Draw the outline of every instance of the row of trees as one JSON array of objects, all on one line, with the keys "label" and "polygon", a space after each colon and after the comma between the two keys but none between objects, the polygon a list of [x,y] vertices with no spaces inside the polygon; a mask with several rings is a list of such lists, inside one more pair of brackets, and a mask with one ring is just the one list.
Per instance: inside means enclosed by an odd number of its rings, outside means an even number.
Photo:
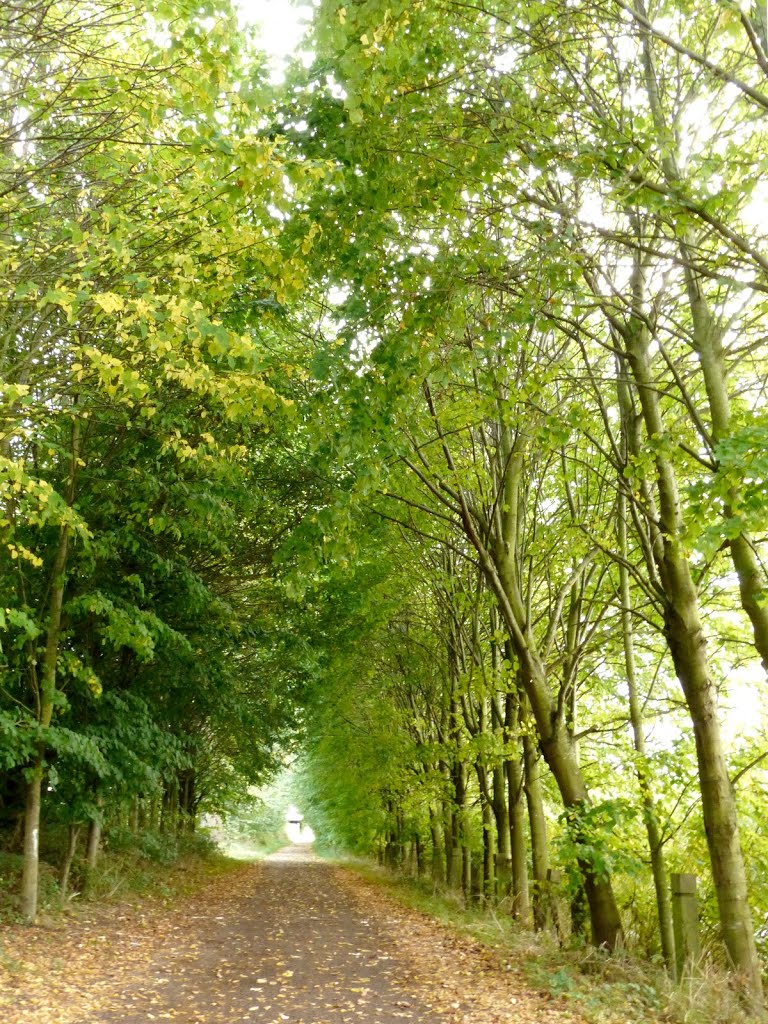
[{"label": "row of trees", "polygon": [[[537,904],[548,862],[541,798],[541,756],[561,804],[566,859],[578,869],[594,942],[613,949],[624,933],[616,889],[627,890],[610,836],[628,807],[638,815],[655,896],[660,948],[673,955],[666,862],[704,843],[722,940],[754,1013],[763,1009],[753,901],[764,914],[760,874],[748,875],[738,813],[750,817],[762,792],[760,740],[730,749],[722,708],[735,698],[737,669],[742,665],[755,717],[761,716],[768,651],[765,557],[765,194],[760,184],[765,150],[766,59],[762,23],[738,6],[623,3],[457,4],[321,4],[316,30],[319,59],[310,113],[299,90],[283,115],[286,132],[307,157],[336,159],[344,183],[317,197],[308,213],[324,229],[315,249],[317,279],[332,301],[326,413],[319,411],[339,471],[353,477],[348,506],[396,525],[411,555],[397,585],[409,600],[377,633],[376,645],[346,653],[331,673],[343,693],[340,732],[331,732],[329,709],[311,750],[317,798],[341,829],[351,803],[367,821],[365,835],[430,842],[438,872],[469,884],[468,805],[483,836],[487,880],[494,839],[497,881],[526,916],[530,870]],[[356,783],[331,765],[345,756],[362,758],[380,793],[378,822]],[[689,805],[688,773],[698,780],[699,796]],[[394,783],[382,766],[403,766]]]},{"label": "row of trees", "polygon": [[[755,728],[734,744],[726,709],[745,678],[759,726],[768,651],[764,550],[766,494],[763,331],[766,281],[763,168],[767,60],[762,22],[737,6],[559,2],[320,3],[313,30],[317,60],[264,105],[261,72],[226,3],[43,0],[6,5],[0,37],[2,380],[0,475],[3,802],[12,817],[24,792],[24,916],[35,918],[41,802],[71,821],[126,818],[138,797],[169,820],[223,803],[231,787],[265,778],[301,722],[307,738],[306,786],[319,813],[344,843],[414,863],[470,893],[509,898],[514,915],[542,925],[548,867],[566,867],[574,906],[589,918],[592,941],[609,949],[635,937],[672,959],[667,877],[670,863],[704,875],[707,911],[756,1016],[762,1009],[757,913],[766,914],[764,840],[740,832],[740,821],[759,821],[764,736]],[[627,909],[654,904],[657,926]]]},{"label": "row of trees", "polygon": [[294,369],[279,304],[298,284],[301,266],[294,252],[281,249],[278,227],[291,190],[300,195],[308,172],[287,160],[261,128],[253,97],[261,81],[260,60],[245,43],[228,3],[24,1],[4,5],[0,20],[0,268],[2,339],[0,347],[0,755],[2,808],[10,842],[24,834],[23,916],[36,918],[41,818],[70,825],[73,840],[81,823],[91,822],[90,862],[95,859],[101,822],[132,821],[163,798],[165,823],[192,822],[200,808],[215,809],[243,785],[260,781],[279,763],[278,747],[295,728],[296,698],[307,670],[292,640],[291,610],[269,572],[274,548],[317,488],[297,461],[303,442],[294,425]]}]

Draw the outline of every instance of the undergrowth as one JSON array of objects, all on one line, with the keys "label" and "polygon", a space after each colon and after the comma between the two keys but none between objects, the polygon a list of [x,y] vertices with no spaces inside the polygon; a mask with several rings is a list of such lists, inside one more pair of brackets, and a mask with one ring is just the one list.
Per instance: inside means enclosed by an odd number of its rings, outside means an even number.
[{"label": "undergrowth", "polygon": [[497,951],[505,968],[519,970],[533,987],[554,999],[562,1000],[591,1024],[750,1024],[727,973],[704,958],[691,976],[676,984],[661,964],[642,959],[623,949],[609,956],[591,947],[563,948],[553,934],[532,932],[522,929],[504,913],[504,907],[488,908],[466,906],[462,896],[410,877],[395,876],[381,868],[356,861],[350,865],[364,877],[382,886],[401,902],[436,919],[454,931],[474,939]]},{"label": "undergrowth", "polygon": [[284,835],[276,835],[274,836],[260,836],[248,839],[229,839],[223,843],[222,848],[227,857],[242,861],[260,860],[282,848],[286,845],[286,839]]},{"label": "undergrowth", "polygon": [[[205,878],[234,869],[239,865],[223,855],[205,834],[175,835],[147,831],[136,836],[127,830],[118,829],[107,832],[96,870],[89,876],[86,896],[85,873],[82,855],[74,862],[67,898],[63,900],[58,880],[59,844],[49,838],[40,865],[38,909],[43,920],[76,910],[79,905],[152,895],[153,899],[168,899],[190,892]],[[21,854],[0,852],[0,925],[19,922],[19,896],[22,866]]]}]

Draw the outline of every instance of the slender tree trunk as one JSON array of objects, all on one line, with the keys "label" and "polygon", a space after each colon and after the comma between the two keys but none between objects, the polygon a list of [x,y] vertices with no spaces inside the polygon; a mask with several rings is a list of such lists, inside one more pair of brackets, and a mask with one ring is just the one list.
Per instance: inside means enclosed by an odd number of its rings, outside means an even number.
[{"label": "slender tree trunk", "polygon": [[[680,230],[679,245],[691,318],[693,347],[699,360],[710,414],[712,441],[716,444],[727,436],[730,428],[731,408],[724,358],[723,342],[724,330],[715,320],[703,289],[703,280],[695,268],[698,244],[691,227]],[[768,607],[764,599],[766,579],[748,532],[744,530],[730,542],[731,559],[738,578],[742,606],[751,621],[755,646],[761,658],[764,670],[768,673]],[[663,105],[655,63],[652,32],[646,27],[648,16],[644,0],[634,0],[634,8],[639,17],[639,36],[642,46],[642,65],[648,99],[658,138],[661,166],[670,184],[675,188],[679,187],[680,171],[675,133],[669,125]],[[726,501],[722,514],[726,520],[732,516],[731,501]],[[738,488],[731,493],[732,502],[738,498]]]},{"label": "slender tree trunk", "polygon": [[[445,862],[445,880],[448,887],[454,887],[456,880],[456,872],[454,863],[456,859],[456,825],[455,806],[452,798],[447,797],[442,800],[442,829],[444,840]],[[443,763],[441,769],[446,781],[446,793],[451,782],[451,774],[448,765]]]},{"label": "slender tree trunk", "polygon": [[[495,862],[496,898],[500,901],[505,899],[512,890],[513,874],[512,833],[506,783],[506,771],[504,761],[493,764],[491,776],[492,791],[490,800],[496,827],[496,855]],[[505,740],[504,727],[504,716],[499,695],[493,695],[490,704],[492,729],[499,742],[503,744]],[[498,674],[501,652],[494,642],[491,649],[494,674]],[[498,629],[498,617],[493,613],[490,624],[493,633]]]},{"label": "slender tree trunk", "polygon": [[60,892],[60,898],[63,905],[66,901],[68,892],[68,887],[71,868],[77,849],[80,830],[80,824],[70,824],[68,832],[68,843],[66,852],[61,867],[59,882]]},{"label": "slender tree trunk", "polygon": [[523,735],[525,774],[525,789],[531,839],[533,886],[533,916],[534,928],[538,931],[545,930],[547,919],[547,877],[549,866],[549,854],[547,830],[540,773],[540,764],[533,737],[526,731]]},{"label": "slender tree trunk", "polygon": [[[572,812],[572,820],[577,823],[580,812],[590,805],[589,795],[585,785],[574,747],[565,731],[564,722],[555,720],[552,724],[550,733],[541,743],[543,754],[558,785],[566,810]],[[595,869],[590,861],[583,859],[578,862],[590,913],[592,944],[613,950],[621,934],[621,924],[618,909],[609,879]],[[579,844],[581,837],[576,823],[573,830],[574,841]]]},{"label": "slender tree trunk", "polygon": [[[637,689],[633,641],[631,627],[625,620],[623,624],[624,633],[625,661],[634,744],[637,755],[637,765],[636,772],[640,788],[644,822],[646,829],[654,885],[662,953],[668,969],[673,970],[675,961],[674,937],[669,878],[666,866],[660,828],[651,783],[647,759],[642,714]],[[622,602],[629,599],[627,579],[621,579]],[[628,605],[623,603],[622,618],[629,618]],[[626,569],[622,567],[622,575],[626,577]]]},{"label": "slender tree trunk", "polygon": [[512,881],[512,855],[510,822],[505,783],[504,765],[500,764],[495,766],[492,771],[492,807],[496,828],[496,869],[497,899],[502,900],[511,892]]},{"label": "slender tree trunk", "polygon": [[466,797],[464,779],[463,766],[457,762],[452,772],[452,786],[455,798],[451,811],[452,826],[451,831],[452,840],[451,875],[449,883],[453,889],[464,889],[466,871],[465,873],[464,852],[466,847],[465,834],[465,801]]},{"label": "slender tree trunk", "polygon": [[[513,579],[503,578],[470,521],[468,531],[478,553],[482,567],[498,600],[500,613],[510,633],[519,665],[521,682],[529,701],[539,737],[541,750],[557,784],[565,808],[574,810],[589,806],[590,799],[578,759],[574,740],[552,700],[545,667],[536,649],[534,639],[526,622],[523,603]],[[622,935],[620,916],[609,876],[595,870],[588,860],[584,859],[579,864],[589,905],[593,944],[613,950]]]},{"label": "slender tree trunk", "polygon": [[[662,954],[668,970],[673,970],[675,962],[674,936],[669,879],[665,861],[660,829],[648,764],[642,710],[638,692],[628,559],[627,527],[627,498],[620,480],[617,523],[622,630],[625,668],[634,745],[637,756],[636,769],[647,836],[653,877]],[[633,412],[627,386],[619,374],[619,404],[622,414],[622,437],[623,455],[626,460],[631,427],[630,420]]]},{"label": "slender tree trunk", "polygon": [[451,684],[448,711],[448,733],[451,746],[451,761],[448,767],[448,772],[450,800],[449,805],[450,829],[446,831],[446,841],[450,837],[450,849],[447,867],[449,887],[459,890],[464,888],[465,874],[463,851],[465,844],[465,801],[466,797],[465,768],[461,758],[461,737],[460,708],[456,692],[459,673],[458,654],[458,646],[454,638],[449,647],[448,653]]},{"label": "slender tree trunk", "polygon": [[[530,902],[528,870],[527,844],[525,830],[525,812],[523,802],[523,769],[520,754],[514,754],[505,761],[510,827],[510,837],[512,856],[512,891],[513,895],[512,914],[518,920],[527,926],[530,916]],[[517,693],[507,693],[505,705],[505,737],[508,744],[519,746],[519,697]]]},{"label": "slender tree trunk", "polygon": [[482,809],[483,835],[483,898],[486,903],[494,902],[495,885],[494,870],[493,837],[494,830],[492,808],[488,801],[483,796]]},{"label": "slender tree trunk", "polygon": [[179,791],[179,813],[178,831],[191,833],[195,831],[196,806],[196,780],[194,771],[186,770],[181,777]]},{"label": "slender tree trunk", "polygon": [[[57,545],[51,573],[46,644],[41,667],[39,689],[35,684],[35,696],[38,703],[38,724],[45,730],[50,726],[55,705],[57,664],[60,643],[62,611],[65,586],[65,574],[69,549],[70,527],[65,523],[59,527]],[[29,776],[25,812],[25,833],[21,891],[21,911],[23,920],[30,924],[34,923],[37,913],[39,873],[39,841],[42,787],[44,772],[45,744],[39,750]],[[80,453],[79,421],[75,415],[72,424],[67,504],[70,508],[74,503],[77,470]]]},{"label": "slender tree trunk", "polygon": [[528,854],[525,827],[525,807],[522,797],[523,785],[522,781],[523,775],[520,760],[516,758],[506,762],[508,788],[511,811],[510,822],[512,857],[513,916],[526,926],[530,928],[530,896],[528,870]]},{"label": "slender tree trunk", "polygon": [[[489,547],[466,494],[460,487],[457,494],[463,530],[477,553],[480,567],[496,600],[499,613],[510,639],[541,742],[541,749],[556,781],[566,808],[575,809],[588,806],[590,802],[587,787],[575,752],[573,736],[569,734],[550,688],[548,671],[529,620],[521,582],[521,566],[518,560],[520,485],[524,452],[504,422],[503,401],[499,398],[499,436],[497,474],[497,489],[499,500],[495,502],[494,523]],[[620,917],[610,879],[584,858],[579,863],[589,901],[593,943],[613,950],[622,934]],[[429,388],[425,382],[424,389],[428,407],[440,439],[448,469],[455,473],[456,467],[436,412]]]},{"label": "slender tree trunk", "polygon": [[[655,459],[662,544],[654,545],[654,555],[664,591],[665,633],[675,669],[686,699],[694,730],[705,828],[724,941],[734,969],[744,977],[746,998],[753,1010],[763,1009],[762,983],[748,898],[745,866],[740,843],[735,797],[729,776],[721,733],[716,689],[711,676],[699,610],[698,597],[691,570],[681,542],[682,522],[677,481],[672,463],[662,450],[657,451]],[[628,360],[637,388],[648,437],[662,438],[663,427],[657,387],[651,373],[648,331],[641,315],[625,333]],[[636,267],[634,289],[637,296],[644,293],[641,269]]]},{"label": "slender tree trunk", "polygon": [[179,827],[179,781],[178,776],[174,776],[167,784],[166,795],[163,817],[163,831],[172,833],[178,831]]},{"label": "slender tree trunk", "polygon": [[[65,525],[60,527],[58,544],[53,566],[46,643],[41,672],[39,694],[39,723],[44,730],[50,726],[54,707],[56,688],[56,671],[61,628],[61,616],[65,584],[64,574],[66,566],[69,542],[69,528]],[[39,871],[39,841],[41,806],[45,751],[41,746],[28,779],[25,813],[24,848],[21,894],[21,915],[26,923],[33,924],[37,915]]]},{"label": "slender tree trunk", "polygon": [[135,835],[137,835],[139,831],[139,809],[140,801],[138,796],[134,796],[131,801],[129,816],[129,825],[131,832]]},{"label": "slender tree trunk", "polygon": [[160,830],[162,818],[162,800],[161,796],[152,796],[150,804],[150,826],[152,830]]},{"label": "slender tree trunk", "polygon": [[86,852],[86,870],[90,872],[94,871],[97,866],[100,850],[102,831],[102,819],[99,813],[89,822]]},{"label": "slender tree trunk", "polygon": [[[556,782],[566,809],[575,811],[589,806],[590,799],[578,759],[575,742],[552,699],[546,669],[536,648],[535,641],[525,618],[524,606],[512,572],[500,573],[472,523],[467,516],[468,533],[478,553],[481,565],[498,600],[500,613],[511,637],[519,667],[519,679],[528,699],[540,741],[540,748]],[[593,944],[613,950],[622,935],[621,921],[610,878],[595,869],[586,858],[579,862],[589,906]]]},{"label": "slender tree trunk", "polygon": [[[717,444],[729,435],[731,415],[730,395],[728,391],[722,339],[723,331],[714,320],[701,287],[701,281],[689,265],[686,269],[686,282],[693,327],[693,342],[701,366],[709,408],[713,443]],[[765,600],[766,578],[757,556],[751,536],[746,529],[729,542],[731,559],[738,578],[741,603],[750,620],[755,646],[760,656],[764,670],[768,673],[768,605]],[[730,519],[739,497],[738,488],[734,487],[723,509],[723,518]],[[684,241],[681,245],[683,257],[690,261],[690,248]]]},{"label": "slender tree trunk", "polygon": [[462,890],[465,898],[468,902],[473,894],[472,871],[472,856],[471,851],[466,843],[462,847]]},{"label": "slender tree trunk", "polygon": [[481,809],[483,854],[482,859],[483,897],[486,902],[493,903],[495,898],[494,861],[494,845],[495,835],[492,796],[489,786],[488,769],[477,760],[475,766],[478,783],[480,805]]},{"label": "slender tree trunk", "polygon": [[26,924],[33,924],[37,915],[39,868],[39,836],[42,784],[44,771],[42,754],[40,753],[28,779],[25,806],[23,861],[21,892],[21,913]]},{"label": "slender tree trunk", "polygon": [[459,841],[459,830],[458,815],[454,807],[448,811],[450,826],[446,834],[450,837],[446,852],[446,859],[447,883],[450,888],[456,890],[461,889],[463,867],[462,862],[462,847]]},{"label": "slender tree trunk", "polygon": [[102,827],[101,816],[96,816],[89,821],[87,834],[84,881],[84,895],[91,895],[93,891],[100,850]]},{"label": "slender tree trunk", "polygon": [[431,844],[432,844],[431,875],[433,880],[442,883],[446,883],[445,851],[442,832],[438,813],[431,803],[429,809]]}]

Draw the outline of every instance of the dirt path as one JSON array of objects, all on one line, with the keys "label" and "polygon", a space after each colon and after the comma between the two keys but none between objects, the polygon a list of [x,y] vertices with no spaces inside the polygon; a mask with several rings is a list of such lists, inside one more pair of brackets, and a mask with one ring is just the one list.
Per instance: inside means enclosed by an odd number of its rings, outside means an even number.
[{"label": "dirt path", "polygon": [[246,866],[171,909],[98,915],[89,921],[71,923],[65,931],[6,929],[0,940],[7,972],[0,980],[0,1018],[7,1024],[141,1024],[168,1020],[184,1024],[392,1024],[573,1024],[573,1017],[527,990],[515,975],[504,973],[493,956],[474,944],[455,937],[430,920],[406,910],[351,873],[324,864],[292,848],[262,864]]}]

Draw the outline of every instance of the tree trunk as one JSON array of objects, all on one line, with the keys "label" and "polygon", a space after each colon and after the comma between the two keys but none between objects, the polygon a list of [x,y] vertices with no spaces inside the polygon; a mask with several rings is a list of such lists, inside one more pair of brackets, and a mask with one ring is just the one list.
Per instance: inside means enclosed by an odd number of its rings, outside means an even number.
[{"label": "tree trunk", "polygon": [[96,817],[89,822],[86,852],[86,871],[93,872],[97,866],[100,852],[102,829],[102,822],[100,817]]},{"label": "tree trunk", "polygon": [[[547,670],[538,653],[534,638],[526,621],[524,606],[508,556],[504,560],[504,572],[500,571],[478,533],[466,507],[464,521],[468,536],[477,550],[481,566],[498,601],[499,611],[510,635],[519,666],[521,683],[528,698],[539,737],[541,750],[557,784],[566,809],[576,809],[589,806],[590,800],[575,750],[575,743],[553,701],[547,679]],[[622,934],[620,917],[609,876],[595,870],[586,858],[579,861],[589,905],[593,943],[613,951]]]},{"label": "tree trunk", "polygon": [[161,826],[162,816],[162,796],[155,795],[151,798],[149,814],[150,822],[150,828],[154,831],[159,831]]},{"label": "tree trunk", "polygon": [[466,901],[469,902],[471,898],[473,889],[472,880],[472,854],[466,842],[462,847],[462,890]]},{"label": "tree trunk", "polygon": [[[728,387],[723,345],[725,328],[717,323],[706,297],[701,277],[694,268],[697,240],[691,237],[692,229],[682,233],[679,243],[691,317],[693,347],[700,363],[710,416],[712,440],[715,446],[729,435],[731,420],[731,401]],[[764,670],[768,673],[768,606],[765,600],[766,578],[748,532],[745,530],[729,542],[732,562],[738,578],[741,603],[751,623],[755,646],[760,656]],[[657,98],[657,87],[650,40],[645,33],[643,40],[645,55],[645,70],[649,95],[656,118],[663,119],[663,112]],[[666,156],[664,169],[674,185],[680,179],[677,159],[672,149]],[[730,519],[739,497],[738,488],[734,488],[723,508],[723,519]]]},{"label": "tree trunk", "polygon": [[510,893],[512,884],[512,854],[510,821],[505,784],[504,765],[495,765],[492,771],[492,807],[496,828],[496,870],[497,898],[502,901]]},{"label": "tree trunk", "polygon": [[[541,742],[542,752],[558,785],[566,811],[571,811],[571,820],[575,823],[573,837],[578,846],[580,838],[577,825],[579,813],[590,805],[590,801],[573,745],[565,731],[564,723],[555,721],[548,737]],[[579,867],[590,912],[591,938],[594,945],[614,949],[621,935],[621,922],[610,879],[595,869],[588,859],[579,857]]]},{"label": "tree trunk", "polygon": [[[624,481],[620,479],[617,519],[621,612],[624,659],[634,745],[637,756],[636,769],[646,830],[653,877],[662,954],[668,970],[674,971],[675,959],[674,936],[669,879],[666,867],[656,806],[652,788],[646,750],[645,736],[641,704],[638,693],[629,572],[627,565],[628,552],[627,533],[627,501],[623,486]],[[626,460],[630,437],[632,409],[627,387],[619,375],[619,404],[622,415],[622,438],[623,456]]]},{"label": "tree trunk", "polygon": [[135,835],[137,835],[139,831],[139,809],[140,801],[138,796],[134,796],[131,801],[129,817],[129,825],[131,832]]},{"label": "tree trunk", "polygon": [[[692,317],[694,347],[701,365],[709,407],[713,442],[717,444],[729,435],[731,417],[730,396],[728,392],[722,345],[722,331],[714,321],[703,294],[699,279],[690,267],[686,269],[686,283]],[[729,542],[732,563],[737,574],[741,604],[751,623],[754,643],[761,659],[764,670],[768,673],[768,606],[765,601],[766,578],[757,556],[749,533],[745,530]],[[738,502],[738,488],[734,488],[723,509],[723,519],[730,519],[733,513],[732,506]],[[682,244],[683,256],[688,255],[688,245]]]},{"label": "tree trunk", "polygon": [[729,775],[721,735],[716,690],[708,670],[705,642],[691,590],[688,598],[665,609],[666,634],[675,667],[686,697],[694,728],[704,822],[724,941],[733,967],[744,976],[749,988],[762,1003],[762,983],[748,898],[746,874],[740,842],[735,798]]},{"label": "tree trunk", "polygon": [[25,806],[23,859],[21,891],[21,914],[25,923],[34,924],[37,914],[39,873],[39,838],[42,784],[44,774],[42,753],[35,764],[28,779]]},{"label": "tree trunk", "polygon": [[[523,803],[523,772],[521,757],[518,753],[505,761],[510,827],[510,838],[512,857],[512,916],[527,926],[530,916],[530,898],[529,891],[527,846],[525,830],[525,813]],[[505,718],[505,737],[508,744],[519,744],[519,696],[515,693],[508,693],[506,697]]]},{"label": "tree trunk", "polygon": [[161,826],[163,831],[172,833],[179,830],[179,781],[178,776],[173,776],[166,785],[166,789],[163,810]]},{"label": "tree trunk", "polygon": [[[740,844],[736,805],[722,742],[716,690],[710,673],[695,584],[680,540],[683,530],[677,481],[673,465],[661,449],[656,451],[655,462],[662,544],[652,547],[663,589],[665,633],[676,672],[688,706],[694,730],[704,822],[724,941],[733,967],[744,977],[746,998],[752,1009],[763,1008],[762,983],[747,892],[746,872]],[[648,332],[641,317],[625,333],[628,361],[637,386],[646,432],[651,439],[663,437],[663,427],[657,387],[651,373]],[[634,288],[637,294],[642,292],[642,273],[636,267]]]},{"label": "tree trunk", "polygon": [[[745,1002],[756,1015],[764,1015],[762,980],[748,899],[745,868],[740,843],[735,799],[722,742],[715,687],[711,677],[691,567],[680,543],[683,525],[677,481],[672,461],[659,448],[655,460],[662,542],[652,549],[664,590],[665,634],[694,727],[704,822],[724,941],[733,967],[743,976]],[[689,254],[689,233],[684,229],[679,241],[697,352],[700,360],[710,411],[714,441],[722,437],[729,427],[730,408],[725,379],[721,333],[714,324]],[[636,251],[632,282],[632,318],[623,335],[648,437],[660,440],[664,435],[659,395],[651,370],[648,323],[643,306],[646,296],[645,267]],[[680,178],[674,134],[667,122],[655,65],[653,36],[648,27],[645,0],[634,0],[642,51],[642,67],[649,104],[659,142],[661,165],[668,180],[675,186]],[[759,602],[758,566],[748,539],[743,533],[731,547],[743,604],[752,623],[756,645],[768,669],[768,611]]]},{"label": "tree trunk", "polygon": [[[65,525],[59,529],[59,538],[52,573],[46,645],[42,663],[39,692],[39,723],[44,730],[51,724],[55,700],[57,663],[61,629],[61,617],[65,584],[64,576],[69,546],[69,528]],[[21,910],[23,921],[33,925],[37,914],[39,870],[39,840],[41,805],[45,750],[41,747],[29,777],[25,813],[25,832],[21,895]]]},{"label": "tree trunk", "polygon": [[446,883],[445,853],[442,833],[438,813],[431,803],[429,809],[431,843],[432,847],[431,868],[431,876],[435,882]]},{"label": "tree trunk", "polygon": [[540,774],[540,763],[533,738],[528,732],[524,732],[523,738],[525,773],[525,789],[531,839],[533,886],[533,916],[534,928],[539,931],[546,929],[547,911],[547,887],[549,863],[548,837]]},{"label": "tree trunk", "polygon": [[[38,705],[38,722],[44,731],[50,726],[55,705],[57,664],[61,632],[61,622],[70,534],[69,526],[65,523],[59,527],[57,546],[51,573],[46,642],[41,668],[39,689],[36,684],[36,676],[33,668],[33,684]],[[29,924],[34,923],[37,913],[39,870],[39,839],[42,787],[44,768],[45,748],[41,746],[29,776],[25,815],[25,833],[21,893],[21,911],[23,920]],[[69,479],[67,502],[70,507],[74,504],[76,475],[80,449],[79,422],[76,417],[72,423]]]},{"label": "tree trunk", "polygon": [[59,882],[60,892],[60,897],[62,905],[66,902],[71,867],[76,853],[80,830],[80,824],[70,824],[68,832],[68,846],[61,866]]},{"label": "tree trunk", "polygon": [[491,804],[483,797],[482,810],[483,832],[483,894],[484,902],[491,904],[494,900],[495,888],[493,842],[493,836],[494,828]]},{"label": "tree trunk", "polygon": [[[521,582],[522,567],[518,555],[519,510],[521,501],[520,484],[524,451],[504,421],[503,399],[499,396],[499,439],[496,470],[498,499],[494,504],[494,517],[489,546],[485,539],[485,528],[480,526],[466,493],[460,487],[456,494],[464,532],[477,553],[480,567],[498,606],[498,610],[514,650],[522,684],[529,701],[544,755],[556,781],[566,808],[573,809],[590,805],[589,794],[575,753],[573,736],[568,733],[550,688],[547,668],[528,618]],[[609,876],[596,870],[585,857],[580,864],[589,901],[593,942],[610,950],[614,949],[622,934],[620,917]],[[448,470],[455,472],[456,467],[434,407],[429,388],[425,382],[424,388],[429,410],[441,441]]]},{"label": "tree trunk", "polygon": [[[589,806],[590,799],[576,753],[575,743],[553,701],[547,679],[547,671],[536,648],[535,640],[526,622],[523,602],[508,557],[504,559],[504,573],[500,572],[467,514],[468,534],[478,552],[481,566],[498,601],[500,614],[509,632],[519,668],[519,680],[528,699],[540,741],[540,748],[556,782],[565,808],[572,811]],[[594,869],[586,858],[579,861],[589,905],[593,944],[613,950],[622,935],[621,922],[610,878]]]},{"label": "tree trunk", "polygon": [[464,871],[463,855],[464,845],[463,827],[464,799],[463,785],[462,787],[459,773],[454,773],[454,790],[456,794],[455,801],[451,806],[449,812],[451,824],[450,831],[450,875],[448,881],[449,886],[454,889],[459,890],[463,888]]}]

